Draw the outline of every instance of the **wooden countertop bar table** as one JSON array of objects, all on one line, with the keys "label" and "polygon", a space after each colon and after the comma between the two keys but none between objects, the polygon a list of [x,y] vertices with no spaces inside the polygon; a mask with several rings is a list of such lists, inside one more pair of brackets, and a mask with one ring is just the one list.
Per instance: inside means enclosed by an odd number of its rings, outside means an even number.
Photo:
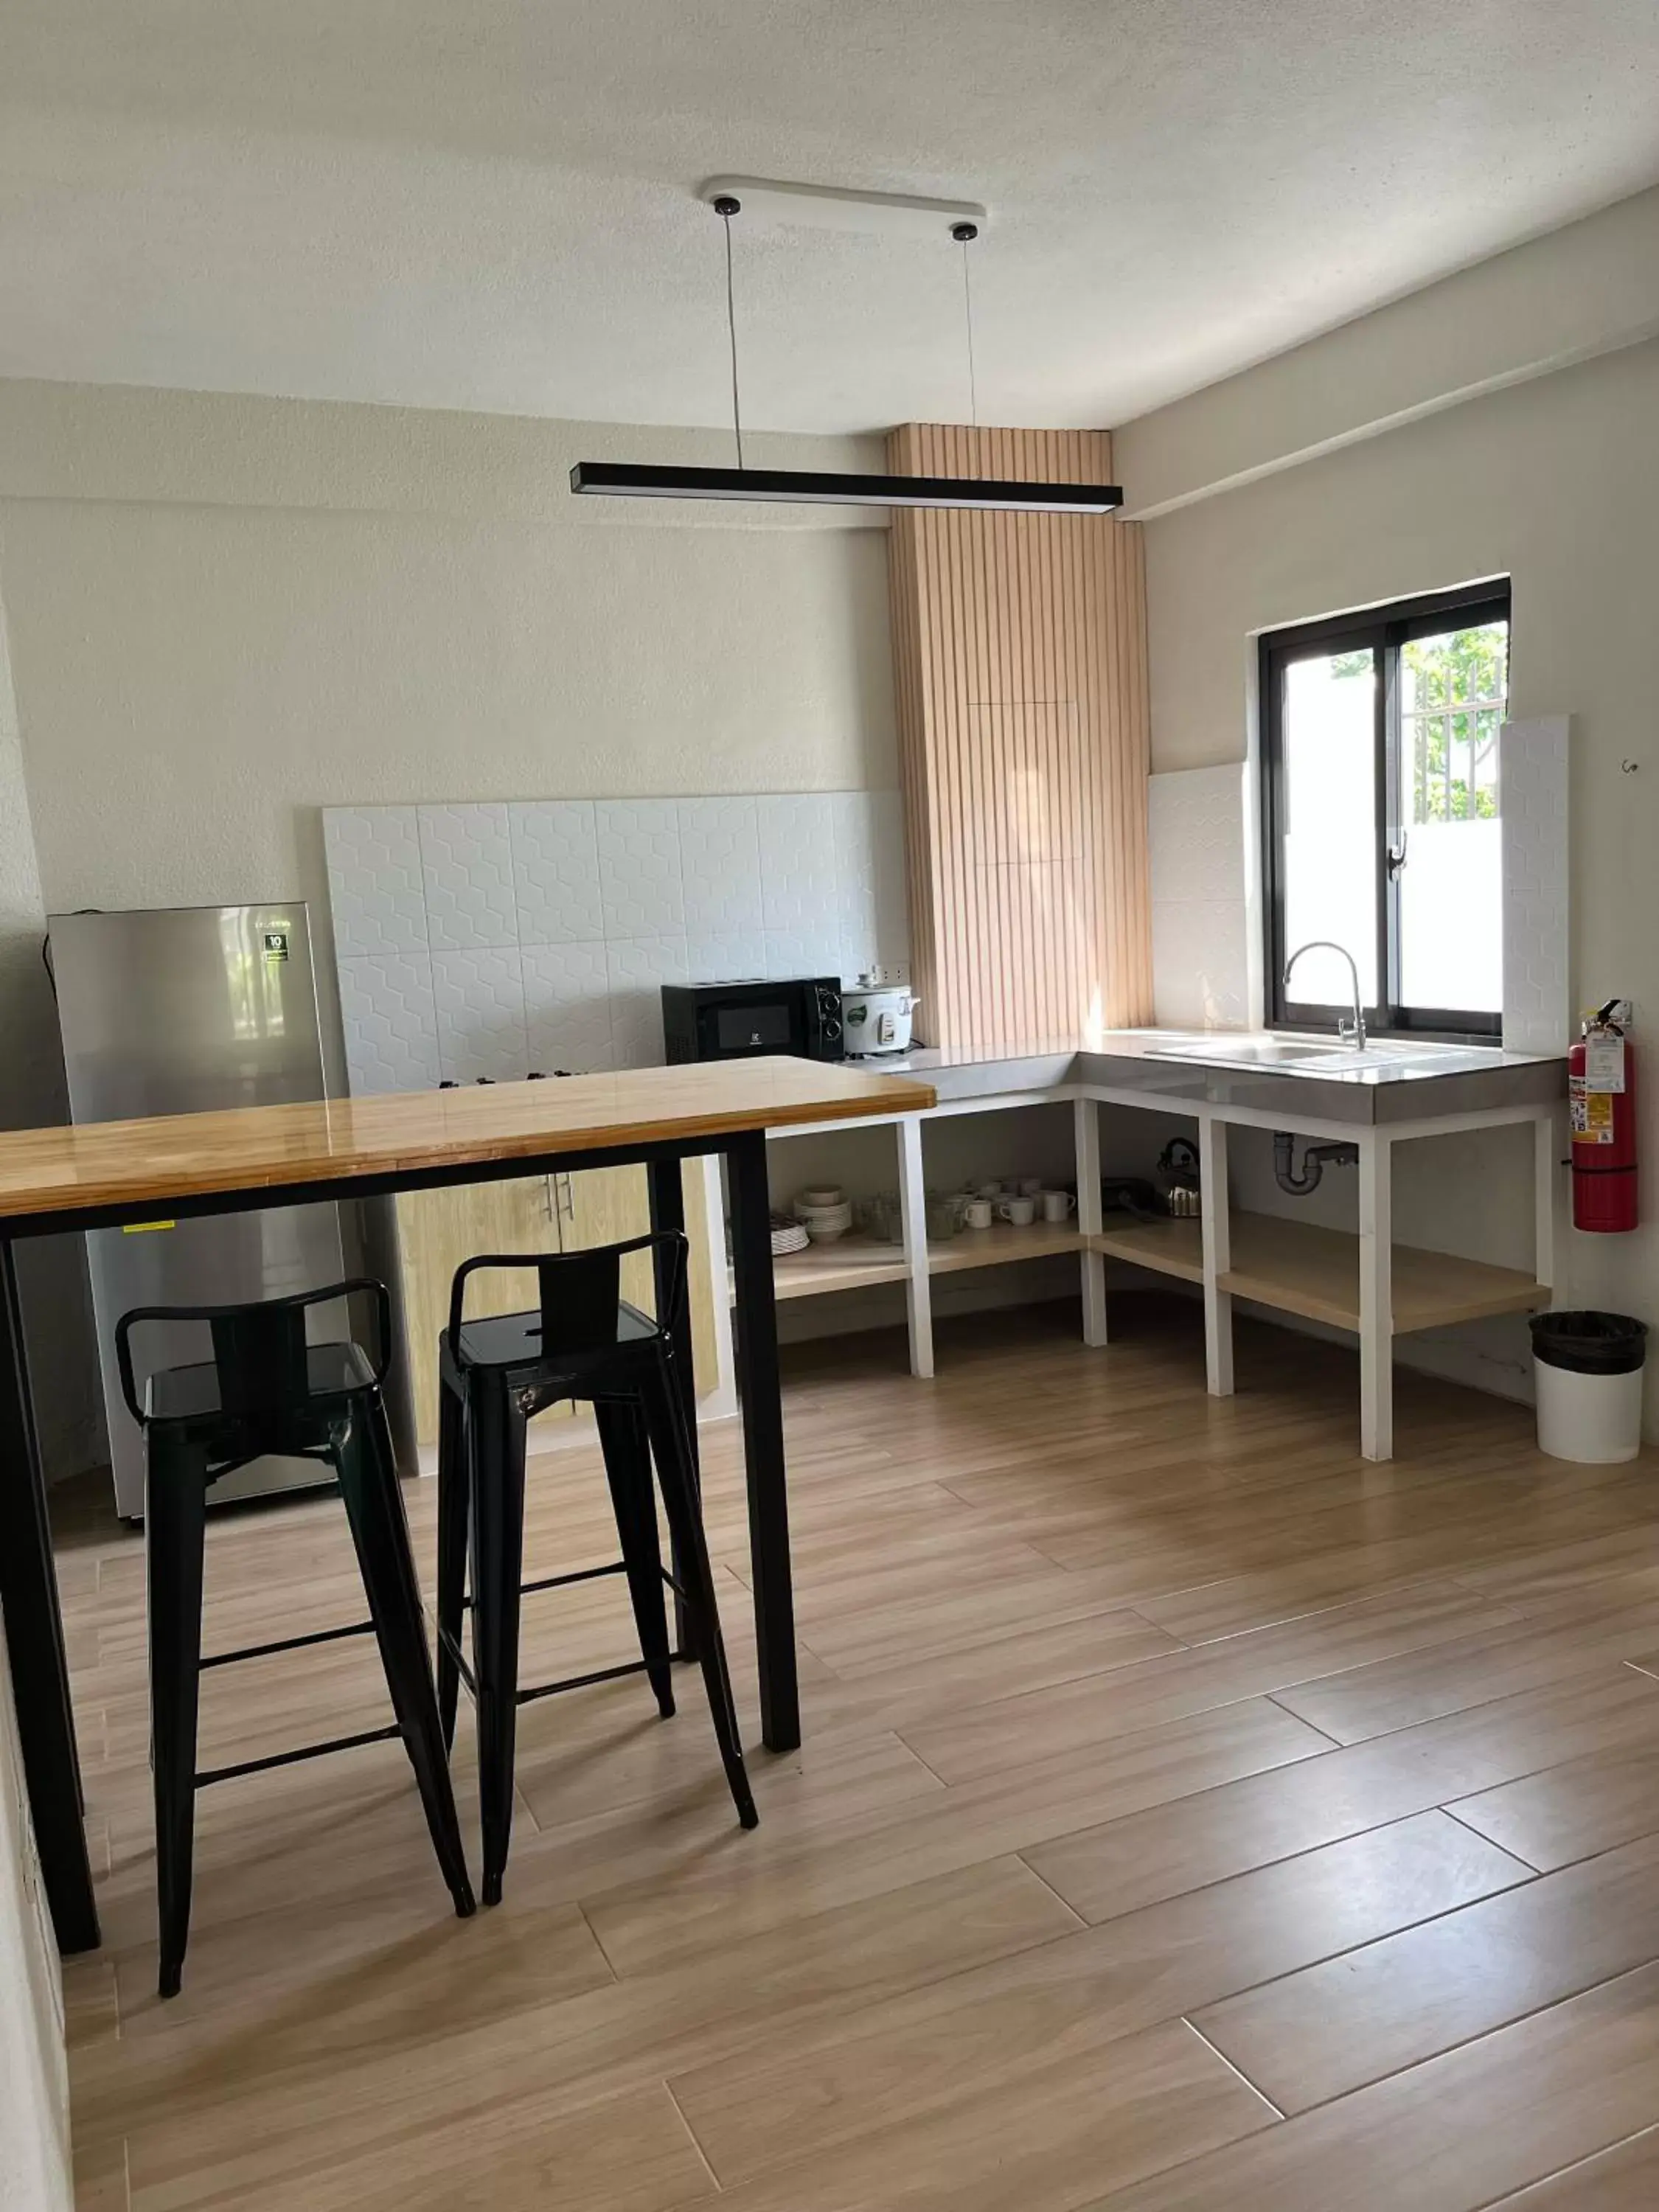
[{"label": "wooden countertop bar table", "polygon": [[27,1783],[58,1940],[66,1953],[94,1948],[100,1937],[82,1824],[78,1763],[46,1508],[19,1307],[13,1247],[22,1237],[276,1205],[360,1198],[416,1188],[603,1165],[646,1164],[655,1226],[682,1227],[679,1162],[714,1152],[727,1161],[737,1328],[764,1741],[775,1751],[795,1747],[799,1729],[765,1148],[767,1129],[918,1111],[935,1103],[930,1085],[905,1078],[778,1056],[451,1091],[274,1106],[0,1133],[0,1596],[15,1692]]}]

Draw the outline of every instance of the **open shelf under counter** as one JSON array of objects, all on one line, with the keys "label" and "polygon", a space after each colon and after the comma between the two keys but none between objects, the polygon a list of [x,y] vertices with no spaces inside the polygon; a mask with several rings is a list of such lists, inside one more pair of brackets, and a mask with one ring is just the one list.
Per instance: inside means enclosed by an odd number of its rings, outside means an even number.
[{"label": "open shelf under counter", "polygon": [[[1231,1265],[1218,1283],[1224,1292],[1347,1330],[1359,1330],[1359,1241],[1357,1234],[1278,1216],[1239,1212],[1231,1220]],[[1489,1316],[1530,1311],[1549,1304],[1551,1292],[1526,1273],[1397,1243],[1392,1247],[1393,1334],[1399,1334]],[[1111,1256],[1191,1281],[1202,1280],[1201,1228],[1197,1219],[1138,1221],[1106,1230],[1093,1239],[1096,1249]]]},{"label": "open shelf under counter", "polygon": [[1074,1220],[1058,1224],[1038,1221],[1025,1226],[999,1223],[982,1230],[963,1229],[949,1239],[928,1243],[928,1268],[931,1275],[1008,1263],[1060,1253],[1076,1253],[1084,1249],[1084,1242]]},{"label": "open shelf under counter", "polygon": [[826,1243],[814,1243],[801,1251],[774,1256],[775,1295],[780,1300],[823,1294],[883,1282],[904,1280],[910,1269],[899,1245],[857,1233]]},{"label": "open shelf under counter", "polygon": [[[900,1246],[858,1233],[774,1259],[775,1292],[779,1301],[823,1294],[908,1279],[910,1267]],[[999,1223],[986,1230],[963,1230],[952,1238],[929,1242],[927,1264],[930,1275],[1012,1263],[1085,1249],[1075,1223],[1053,1224],[1038,1222],[1024,1227]]]},{"label": "open shelf under counter", "polygon": [[1203,1280],[1201,1226],[1198,1218],[1163,1218],[1155,1219],[1131,1218],[1112,1224],[1092,1238],[1093,1248],[1103,1254],[1196,1284]]}]

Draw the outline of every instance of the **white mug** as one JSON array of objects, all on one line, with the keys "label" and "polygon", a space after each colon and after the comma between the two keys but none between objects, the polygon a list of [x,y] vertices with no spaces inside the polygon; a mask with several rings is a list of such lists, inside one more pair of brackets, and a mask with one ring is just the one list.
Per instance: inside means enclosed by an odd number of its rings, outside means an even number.
[{"label": "white mug", "polygon": [[1037,1198],[1043,1193],[1043,1180],[1038,1176],[1020,1178],[1014,1187],[1018,1194]]},{"label": "white mug", "polygon": [[1005,1194],[1005,1186],[1001,1182],[994,1180],[981,1181],[973,1187],[976,1195],[980,1198],[994,1203]]},{"label": "white mug", "polygon": [[1056,1224],[1066,1221],[1075,1209],[1076,1200],[1069,1192],[1057,1189],[1047,1189],[1042,1194],[1042,1214],[1045,1222]]},{"label": "white mug", "polygon": [[964,1223],[969,1229],[987,1229],[991,1225],[993,1218],[993,1206],[989,1199],[975,1198],[969,1200],[963,1210]]},{"label": "white mug", "polygon": [[996,1209],[1000,1218],[1012,1225],[1022,1226],[1030,1225],[1035,1218],[1036,1202],[1033,1197],[1027,1195],[1018,1195],[1002,1200]]}]

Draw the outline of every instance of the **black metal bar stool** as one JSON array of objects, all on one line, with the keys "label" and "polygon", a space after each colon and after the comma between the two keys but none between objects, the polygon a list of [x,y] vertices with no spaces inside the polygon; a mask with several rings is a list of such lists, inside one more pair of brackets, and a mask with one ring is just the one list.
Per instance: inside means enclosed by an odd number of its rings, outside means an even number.
[{"label": "black metal bar stool", "polygon": [[[477,1702],[483,1854],[483,1901],[499,1903],[510,1840],[517,1707],[529,1700],[643,1671],[665,1718],[675,1711],[665,1588],[682,1597],[704,1679],[721,1757],[742,1826],[752,1829],[757,1820],[744,1768],[702,1523],[687,1416],[676,1369],[673,1339],[685,1296],[687,1239],[672,1231],[568,1255],[477,1257],[453,1277],[448,1328],[440,1340],[441,1397],[438,1561],[438,1692],[446,1741],[452,1740],[459,1683],[465,1678]],[[523,1583],[526,1421],[538,1412],[568,1397],[592,1402],[623,1558],[610,1565]],[[521,1595],[612,1574],[626,1575],[642,1659],[527,1689],[518,1685]],[[540,1310],[465,1321],[466,1283],[479,1270],[534,1268],[539,1279]],[[659,1319],[653,1320],[620,1296],[622,1260],[644,1249],[657,1261]],[[680,1576],[666,1575],[661,1563],[652,1476],[653,1458]],[[461,1652],[470,1525],[473,1664]]]},{"label": "black metal bar stool", "polygon": [[[215,1782],[399,1735],[406,1746],[443,1875],[462,1918],[474,1911],[438,1711],[421,1599],[381,1391],[386,1359],[373,1364],[356,1341],[307,1342],[307,1309],[363,1292],[377,1300],[380,1343],[389,1345],[389,1299],[382,1284],[357,1279],[293,1297],[241,1306],[143,1308],[119,1321],[115,1337],[123,1395],[144,1432],[151,1724],[159,1893],[161,1996],[178,1993],[190,1929],[194,1791]],[[370,1620],[202,1658],[205,1494],[218,1478],[265,1454],[314,1458],[332,1465],[340,1483],[371,1616]],[[205,1771],[196,1770],[199,1674],[204,1668],[371,1632],[376,1637],[397,1722],[392,1725]],[[141,1402],[134,1378],[131,1333],[149,1322],[205,1323],[212,1343],[209,1361],[151,1372]]]}]

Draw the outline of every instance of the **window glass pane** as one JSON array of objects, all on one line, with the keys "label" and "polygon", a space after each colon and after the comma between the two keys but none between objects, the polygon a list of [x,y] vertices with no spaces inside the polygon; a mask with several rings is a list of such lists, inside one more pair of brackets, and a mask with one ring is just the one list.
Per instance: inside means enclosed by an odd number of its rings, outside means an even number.
[{"label": "window glass pane", "polygon": [[[1282,858],[1285,955],[1311,939],[1329,939],[1346,948],[1358,965],[1364,1004],[1378,1002],[1376,937],[1377,838],[1375,772],[1376,656],[1367,648],[1296,659],[1285,668],[1282,733],[1285,809]],[[1348,1006],[1352,990],[1346,963],[1333,953],[1318,951],[1297,961],[1288,996],[1292,1002]]]},{"label": "window glass pane", "polygon": [[1498,730],[1505,711],[1509,625],[1497,623],[1410,641],[1400,652],[1401,752],[1400,777],[1405,859],[1400,872],[1400,1002],[1409,1008],[1497,1012],[1502,1003]]}]

